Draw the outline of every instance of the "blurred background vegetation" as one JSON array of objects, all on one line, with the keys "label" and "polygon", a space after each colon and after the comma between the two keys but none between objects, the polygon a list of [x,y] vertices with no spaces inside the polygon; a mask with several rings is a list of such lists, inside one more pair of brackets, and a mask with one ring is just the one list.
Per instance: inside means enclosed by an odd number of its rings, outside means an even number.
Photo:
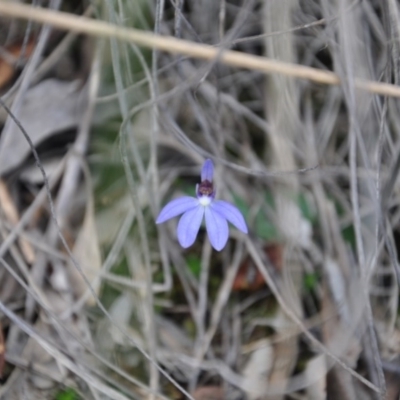
[{"label": "blurred background vegetation", "polygon": [[[125,0],[113,1],[35,0],[27,4],[187,41],[239,52],[336,73],[341,84],[327,85],[282,74],[264,74],[253,69],[228,66],[219,59],[199,60],[174,50],[166,52],[111,38],[99,38],[36,23],[32,18],[14,19],[0,13],[0,264],[0,298],[1,324],[0,349],[1,399],[238,399],[400,399],[399,241],[400,237],[400,102],[395,96],[374,94],[356,87],[359,79],[399,85],[400,5],[394,0]],[[154,222],[162,205],[182,194],[194,196],[204,158],[212,158],[216,168],[215,184],[218,198],[233,202],[242,212],[250,229],[247,237],[231,227],[228,245],[220,253],[212,250],[203,227],[193,247],[182,249],[176,240],[176,219],[158,227]],[[39,156],[39,169],[35,155],[14,119],[23,126]]]}]

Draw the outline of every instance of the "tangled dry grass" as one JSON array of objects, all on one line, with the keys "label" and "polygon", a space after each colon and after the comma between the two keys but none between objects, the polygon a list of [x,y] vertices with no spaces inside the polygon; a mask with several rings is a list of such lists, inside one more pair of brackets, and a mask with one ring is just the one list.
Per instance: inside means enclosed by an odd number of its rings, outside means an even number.
[{"label": "tangled dry grass", "polygon": [[[0,361],[1,399],[322,399],[398,399],[400,394],[399,244],[400,94],[400,9],[396,0],[154,0],[81,2],[53,0],[43,3],[0,2],[0,114],[2,130],[0,141],[0,306],[1,314]],[[176,221],[157,227],[154,222],[162,204],[183,193],[193,194],[202,161],[209,157],[215,161],[217,196],[235,203],[242,211],[250,228],[247,237],[232,229],[227,247],[221,252],[213,251],[203,229],[194,246],[184,251],[176,241]]]}]

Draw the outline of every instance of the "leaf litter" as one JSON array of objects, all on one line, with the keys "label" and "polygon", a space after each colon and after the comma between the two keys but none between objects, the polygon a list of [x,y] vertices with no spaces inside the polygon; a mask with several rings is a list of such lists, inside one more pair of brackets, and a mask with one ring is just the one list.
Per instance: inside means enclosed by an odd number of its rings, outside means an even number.
[{"label": "leaf litter", "polygon": [[[39,398],[174,398],[216,399],[351,398],[399,398],[398,362],[400,355],[398,235],[398,100],[371,95],[354,88],[354,78],[398,84],[398,5],[394,2],[262,1],[238,2],[149,2],[113,3],[106,0],[95,11],[95,17],[122,26],[142,29],[334,72],[343,79],[340,87],[323,86],[277,74],[264,77],[260,73],[150,50],[122,42],[69,37],[58,63],[55,59],[23,88],[22,79],[29,72],[29,61],[17,68],[2,57],[0,67],[0,94],[9,107],[22,95],[17,117],[40,154],[41,163],[50,179],[58,224],[54,224],[41,177],[33,167],[30,147],[2,109],[1,120],[6,127],[0,141],[1,273],[0,302],[7,316],[2,317],[4,357],[2,399],[36,392]],[[212,252],[203,226],[194,244],[185,251],[178,244],[174,220],[158,228],[154,222],[163,204],[192,188],[205,158],[213,158],[218,195],[238,205],[249,227],[249,239],[232,229],[222,253]],[[37,57],[39,39],[43,58],[50,57],[64,37],[57,31],[45,36],[39,25],[14,21],[1,32],[2,55]],[[76,15],[93,12],[65,3],[63,7]],[[16,48],[10,46],[10,37],[17,32],[22,39]],[[62,73],[60,66],[75,65],[76,75]],[[317,166],[303,173],[280,173]],[[58,234],[62,234],[72,254],[61,244]],[[58,8],[58,1],[51,1],[49,7]],[[78,271],[75,262],[81,267],[86,279]]]}]

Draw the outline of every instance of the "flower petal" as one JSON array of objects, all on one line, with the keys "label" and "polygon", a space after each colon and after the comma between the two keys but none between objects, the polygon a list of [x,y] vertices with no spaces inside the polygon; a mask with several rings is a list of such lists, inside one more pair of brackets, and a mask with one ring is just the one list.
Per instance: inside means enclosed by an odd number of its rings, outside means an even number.
[{"label": "flower petal", "polygon": [[225,218],[220,214],[210,207],[205,207],[205,216],[207,232],[212,246],[215,250],[219,251],[222,250],[228,240],[229,232],[228,224]]},{"label": "flower petal", "polygon": [[199,203],[197,199],[189,196],[185,196],[173,200],[166,205],[164,207],[157,218],[156,223],[159,224],[164,222],[187,211],[196,207]]},{"label": "flower petal", "polygon": [[213,201],[210,205],[211,208],[231,223],[238,229],[243,232],[247,234],[248,230],[246,223],[243,216],[237,207],[225,201],[219,200],[217,201]]},{"label": "flower petal", "polygon": [[204,212],[204,207],[199,204],[196,208],[186,211],[180,219],[178,225],[177,230],[177,234],[179,242],[183,248],[187,248],[193,244],[196,238],[203,218]]},{"label": "flower petal", "polygon": [[212,161],[209,159],[207,159],[204,163],[202,168],[201,175],[201,180],[202,182],[206,180],[212,183],[214,171],[214,167]]}]

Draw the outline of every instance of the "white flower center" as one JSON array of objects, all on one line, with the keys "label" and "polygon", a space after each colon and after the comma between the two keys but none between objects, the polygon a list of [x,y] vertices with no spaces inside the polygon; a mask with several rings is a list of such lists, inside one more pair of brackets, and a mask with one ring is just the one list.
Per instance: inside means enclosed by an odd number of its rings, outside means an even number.
[{"label": "white flower center", "polygon": [[198,198],[200,204],[205,207],[210,205],[209,204],[211,203],[212,199],[211,197],[207,196],[201,196],[200,198],[199,196],[199,200]]}]

